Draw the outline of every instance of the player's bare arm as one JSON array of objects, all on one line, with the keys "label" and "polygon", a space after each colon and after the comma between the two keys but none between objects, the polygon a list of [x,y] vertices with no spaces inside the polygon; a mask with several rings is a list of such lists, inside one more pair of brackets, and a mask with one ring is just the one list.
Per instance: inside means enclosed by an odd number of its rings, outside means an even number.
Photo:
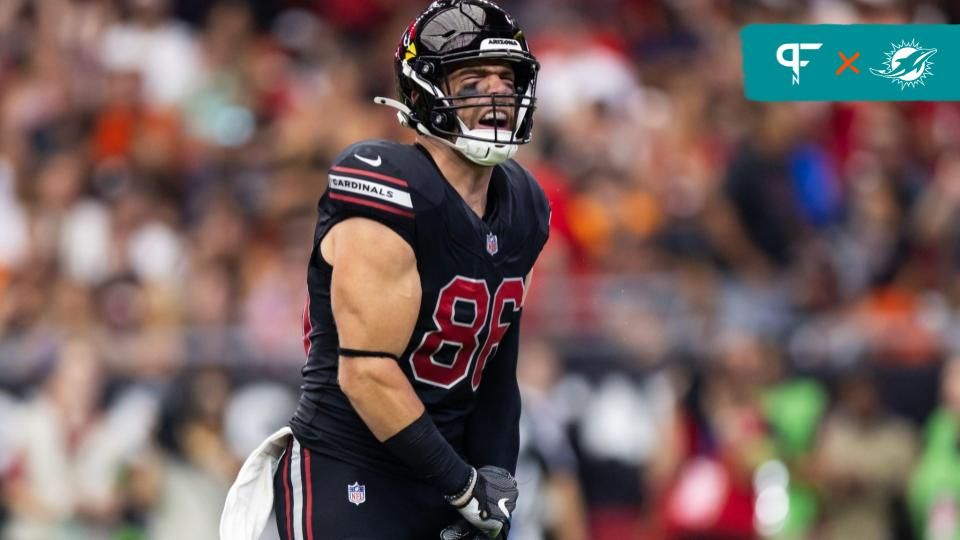
[{"label": "player's bare arm", "polygon": [[[421,291],[414,253],[409,245],[388,227],[369,219],[352,218],[335,225],[321,243],[321,254],[333,268],[331,283],[331,301],[342,348],[359,351],[385,352],[399,357],[410,338],[419,312]],[[394,435],[423,414],[425,408],[394,358],[382,356],[340,356],[339,381],[341,388],[365,423],[381,442]]]}]

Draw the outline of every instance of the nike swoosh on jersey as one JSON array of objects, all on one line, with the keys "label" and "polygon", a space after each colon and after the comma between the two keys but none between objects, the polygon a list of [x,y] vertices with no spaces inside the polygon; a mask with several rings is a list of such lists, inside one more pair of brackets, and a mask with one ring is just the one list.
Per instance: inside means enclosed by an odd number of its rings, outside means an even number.
[{"label": "nike swoosh on jersey", "polygon": [[511,519],[511,515],[505,503],[510,499],[506,498],[501,498],[497,504],[499,508],[504,514],[507,519]]},{"label": "nike swoosh on jersey", "polygon": [[373,167],[379,167],[382,163],[381,155],[376,156],[376,159],[367,158],[357,154],[353,154],[357,159],[366,163]]}]

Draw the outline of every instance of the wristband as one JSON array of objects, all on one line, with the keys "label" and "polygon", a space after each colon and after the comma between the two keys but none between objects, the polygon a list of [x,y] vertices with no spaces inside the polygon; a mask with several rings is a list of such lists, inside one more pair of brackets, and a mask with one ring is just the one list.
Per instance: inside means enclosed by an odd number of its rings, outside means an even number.
[{"label": "wristband", "polygon": [[343,348],[338,348],[338,355],[345,357],[384,357],[393,359],[399,361],[399,356],[392,353],[381,351],[373,351]]},{"label": "wristband", "polygon": [[458,493],[447,495],[445,497],[448,503],[458,508],[464,507],[469,502],[478,478],[478,473],[475,469],[471,467],[469,480],[462,490]]},{"label": "wristband", "polygon": [[469,485],[474,470],[455,451],[439,431],[428,414],[424,412],[419,418],[383,443],[390,452],[406,465],[418,476],[438,488],[444,495],[457,494],[463,490],[465,485]]}]

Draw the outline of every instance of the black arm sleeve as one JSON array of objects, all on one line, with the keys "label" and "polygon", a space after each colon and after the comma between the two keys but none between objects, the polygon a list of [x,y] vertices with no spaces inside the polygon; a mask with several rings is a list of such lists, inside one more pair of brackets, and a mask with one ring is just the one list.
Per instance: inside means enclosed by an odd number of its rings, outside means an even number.
[{"label": "black arm sleeve", "polygon": [[418,419],[384,442],[384,446],[419,476],[431,483],[447,496],[462,495],[465,486],[470,483],[472,468],[461,459],[435,426],[428,413],[424,412]]},{"label": "black arm sleeve", "polygon": [[475,466],[494,465],[515,473],[519,449],[519,422],[521,410],[521,398],[516,374],[519,348],[519,329],[520,317],[511,326],[498,346],[494,357],[484,371],[475,407],[467,421],[465,437],[465,450],[467,461]]}]

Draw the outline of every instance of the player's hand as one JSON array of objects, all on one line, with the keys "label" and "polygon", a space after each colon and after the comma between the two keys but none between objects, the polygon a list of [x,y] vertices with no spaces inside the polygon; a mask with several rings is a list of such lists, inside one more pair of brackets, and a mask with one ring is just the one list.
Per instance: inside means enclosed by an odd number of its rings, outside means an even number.
[{"label": "player's hand", "polygon": [[[442,531],[440,536],[441,540],[488,540],[489,538],[486,534],[480,531],[466,520],[462,519],[456,523],[447,527]],[[510,522],[507,522],[501,531],[500,535],[495,538],[498,540],[507,540],[509,534]]]},{"label": "player's hand", "polygon": [[[459,497],[447,498],[470,525],[488,538],[495,539],[509,530],[509,523],[516,504],[518,494],[517,483],[510,473],[504,469],[492,466],[484,466],[472,474],[469,485]],[[441,537],[445,540],[472,538],[468,536]],[[456,534],[456,529],[449,534]],[[444,533],[452,528],[448,527]]]},{"label": "player's hand", "polygon": [[482,540],[487,537],[463,518],[456,523],[445,528],[440,535],[440,540]]},{"label": "player's hand", "polygon": [[[466,519],[462,519],[456,523],[447,527],[442,531],[440,536],[441,540],[489,540],[488,536],[469,523]],[[497,540],[507,540],[509,534],[510,522],[507,522],[501,531],[499,536],[496,537]]]}]

